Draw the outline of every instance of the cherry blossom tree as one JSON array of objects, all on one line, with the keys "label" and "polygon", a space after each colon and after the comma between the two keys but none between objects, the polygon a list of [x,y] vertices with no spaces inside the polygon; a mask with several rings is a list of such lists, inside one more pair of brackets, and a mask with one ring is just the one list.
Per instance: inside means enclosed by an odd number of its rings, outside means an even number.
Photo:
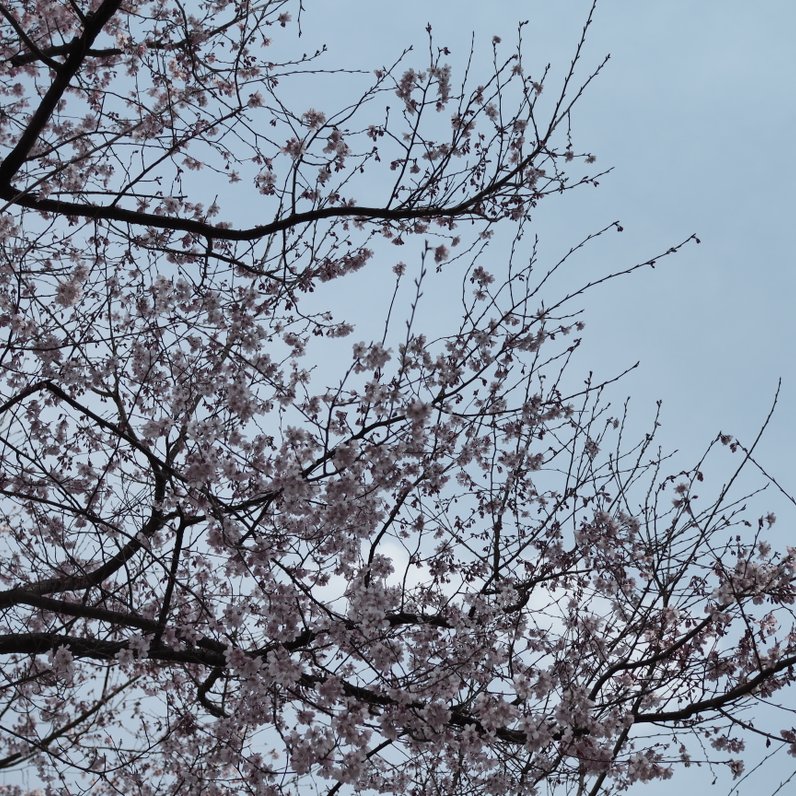
[{"label": "cherry blossom tree", "polygon": [[[693,467],[678,471],[650,433],[631,442],[627,409],[609,403],[611,381],[577,371],[582,300],[594,286],[655,264],[695,238],[633,265],[552,291],[551,285],[616,222],[547,262],[532,235],[535,207],[546,197],[599,182],[594,156],[574,144],[572,109],[602,66],[585,64],[586,25],[560,78],[523,60],[522,26],[515,44],[485,40],[458,61],[428,28],[426,42],[367,73],[333,68],[325,51],[301,53],[302,3],[279,0],[12,0],[0,4],[1,89],[0,446],[1,769],[32,769],[44,793],[251,794],[378,792],[399,794],[612,793],[674,772],[689,761],[741,772],[745,737],[756,733],[796,751],[796,730],[786,725],[760,730],[747,712],[791,683],[796,656],[792,610],[796,550],[775,551],[766,539],[774,515],[752,515],[736,485],[743,467],[755,468],[754,447],[722,433]],[[731,459],[734,474],[708,497],[707,459],[718,450]],[[360,318],[337,311],[368,284]],[[477,66],[480,51],[493,54],[488,71]]]}]

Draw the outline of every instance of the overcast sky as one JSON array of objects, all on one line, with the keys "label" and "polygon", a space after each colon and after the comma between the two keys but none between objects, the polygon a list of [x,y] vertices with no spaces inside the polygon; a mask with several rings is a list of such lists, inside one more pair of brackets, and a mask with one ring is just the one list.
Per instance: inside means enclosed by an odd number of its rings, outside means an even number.
[{"label": "overcast sky", "polygon": [[[641,368],[616,387],[615,398],[631,395],[637,415],[648,419],[657,399],[663,399],[662,444],[682,451],[682,466],[688,466],[720,429],[750,443],[767,413],[780,376],[783,382],[778,409],[759,448],[758,460],[788,489],[796,492],[796,476],[791,455],[796,446],[796,374],[792,352],[796,330],[793,236],[796,219],[796,45],[796,4],[791,0],[667,0],[663,1],[605,0],[599,4],[584,61],[595,66],[609,52],[610,63],[579,104],[572,120],[577,149],[595,152],[602,167],[614,166],[597,191],[590,189],[541,204],[533,226],[550,251],[563,249],[616,218],[626,230],[598,248],[596,255],[619,267],[644,259],[696,232],[703,241],[665,263],[592,295],[587,305],[583,363],[606,377],[641,359]],[[474,2],[459,0],[405,0],[400,3],[337,0],[333,3],[308,2],[303,27],[308,47],[324,41],[331,49],[329,64],[372,67],[385,63],[409,44],[425,47],[425,23],[432,23],[436,43],[464,54],[475,30],[477,47],[488,57],[492,35],[513,38],[519,19],[531,20],[526,32],[528,65],[566,67],[591,4],[583,0]],[[793,771],[792,759],[780,754],[760,773],[738,785],[737,793],[772,793]],[[774,492],[765,501],[778,514],[777,541],[796,545],[793,506]],[[713,776],[692,770],[681,774],[674,787],[710,784]],[[671,784],[636,789],[647,796],[670,791]],[[730,793],[730,785],[723,780],[709,792]],[[732,463],[718,461],[719,471]]]},{"label": "overcast sky", "polygon": [[[618,268],[653,255],[695,232],[702,241],[659,267],[610,286],[588,300],[582,362],[606,378],[639,360],[642,366],[615,388],[617,402],[630,394],[640,418],[650,418],[657,399],[663,399],[663,446],[681,449],[685,467],[720,430],[751,441],[768,411],[779,377],[783,379],[779,405],[757,459],[791,491],[796,491],[796,474],[791,455],[796,446],[796,371],[792,352],[796,330],[793,236],[796,222],[796,45],[796,1],[784,0],[604,0],[599,5],[583,62],[596,66],[608,52],[611,61],[577,107],[572,123],[578,150],[595,152],[602,167],[615,167],[596,190],[588,189],[542,203],[533,225],[548,250],[558,252],[617,218],[626,230],[599,247],[595,254]],[[591,4],[585,0],[400,0],[307,0],[302,23],[307,50],[322,42],[331,48],[326,64],[374,68],[390,61],[408,44],[425,47],[425,25],[431,22],[436,41],[463,55],[475,31],[477,48],[488,57],[493,34],[511,40],[521,19],[531,20],[526,32],[528,65],[566,67]],[[780,754],[764,772],[740,784],[738,793],[771,794],[793,771],[792,759]],[[639,787],[634,793],[649,796],[710,784],[711,776],[688,770],[672,783]],[[796,545],[795,512],[782,497],[771,493],[769,504],[779,515],[777,541]],[[724,780],[709,793],[728,794],[730,787]]]},{"label": "overcast sky", "polygon": [[[600,255],[615,260],[617,267],[659,252],[695,231],[703,242],[657,268],[610,287],[589,302],[587,343],[594,354],[593,368],[606,372],[641,359],[643,368],[623,386],[640,408],[663,398],[667,439],[680,447],[711,437],[720,429],[745,437],[755,432],[767,410],[779,377],[784,378],[780,406],[764,446],[765,460],[788,481],[788,454],[796,442],[796,378],[791,351],[796,318],[791,306],[796,286],[792,238],[796,209],[796,163],[790,142],[796,139],[796,46],[796,5],[788,0],[754,4],[733,0],[667,0],[663,3],[606,0],[599,4],[583,63],[596,65],[609,52],[612,60],[575,109],[573,128],[579,147],[596,153],[600,166],[614,168],[597,190],[589,189],[541,204],[534,228],[550,251],[566,247],[610,220],[621,219],[626,232],[600,248]],[[425,47],[424,24],[432,22],[436,42],[463,54],[475,30],[477,44],[488,57],[493,33],[512,39],[519,19],[530,19],[526,34],[528,63],[566,68],[590,4],[581,0],[562,3],[502,0],[498,3],[409,0],[400,4],[337,0],[333,4],[308,3],[302,26],[308,45],[324,40],[332,50],[328,63],[374,67],[410,44]]]}]

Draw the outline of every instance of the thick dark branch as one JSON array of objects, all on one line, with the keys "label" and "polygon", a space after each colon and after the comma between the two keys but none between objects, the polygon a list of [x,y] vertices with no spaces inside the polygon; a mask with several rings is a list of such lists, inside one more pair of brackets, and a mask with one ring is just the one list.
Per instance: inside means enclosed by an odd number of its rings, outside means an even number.
[{"label": "thick dark branch", "polygon": [[172,595],[177,578],[177,571],[180,558],[182,551],[184,532],[188,524],[183,516],[180,516],[179,524],[177,528],[171,565],[167,582],[166,589],[157,623],[156,643],[159,643],[165,628],[171,604]]},{"label": "thick dark branch", "polygon": [[214,225],[206,222],[120,208],[114,205],[104,206],[41,197],[9,184],[3,177],[3,164],[0,168],[0,198],[13,205],[62,216],[122,222],[130,225],[192,234],[208,240],[255,241],[302,225],[314,223],[326,219],[365,219],[396,222],[419,219],[474,217],[484,217],[483,204],[507,187],[519,187],[512,182],[522,174],[545,148],[545,142],[540,142],[533,152],[523,161],[504,175],[463,201],[452,205],[421,205],[413,204],[395,207],[368,207],[352,205],[318,208],[302,212],[295,212],[265,224],[244,228],[235,228],[228,225]]},{"label": "thick dark branch", "polygon": [[0,198],[12,204],[45,213],[98,220],[118,221],[132,225],[188,233],[211,240],[255,241],[292,228],[326,219],[360,218],[384,221],[398,221],[418,219],[453,218],[468,215],[478,215],[476,208],[480,200],[474,198],[452,206],[430,206],[389,209],[382,207],[345,206],[320,208],[303,212],[296,212],[262,225],[239,229],[215,225],[199,221],[130,210],[113,206],[101,206],[84,203],[74,203],[53,199],[42,199],[11,186],[0,189]]},{"label": "thick dark branch", "polygon": [[123,0],[105,0],[95,12],[88,16],[82,35],[69,44],[69,53],[62,65],[58,66],[55,77],[14,148],[0,165],[0,186],[9,187],[13,177],[28,157],[71,81],[80,68],[90,47],[103,28],[120,7]]},{"label": "thick dark branch", "polygon": [[59,600],[20,588],[15,588],[0,593],[0,610],[18,605],[27,605],[56,613],[79,618],[94,619],[107,622],[117,627],[130,627],[153,633],[158,630],[158,623],[134,613],[121,612],[64,600]]},{"label": "thick dark branch", "polygon": [[780,660],[775,664],[761,669],[755,676],[724,693],[718,695],[712,698],[696,702],[678,710],[636,714],[634,723],[654,723],[686,720],[704,712],[717,711],[743,698],[752,695],[762,685],[768,683],[779,673],[796,665],[796,654]]},{"label": "thick dark branch", "polygon": [[[25,42],[32,52],[28,53],[20,53],[9,58],[7,62],[13,66],[18,67],[41,60],[51,66],[60,67],[59,63],[52,61],[53,56],[62,56],[69,53],[72,43],[51,46],[43,48],[36,47],[25,37]],[[175,50],[185,48],[189,43],[188,39],[184,38],[177,41],[146,41],[145,46],[151,50]],[[235,14],[232,18],[204,34],[204,40],[208,40],[231,27],[245,17],[248,13],[243,6],[240,12]],[[98,49],[90,48],[85,51],[85,56],[93,58],[107,58],[125,55],[125,50],[118,48],[112,47]],[[12,23],[22,39],[25,34],[13,20]],[[3,8],[3,16],[7,15]]]},{"label": "thick dark branch", "polygon": [[[153,508],[149,518],[137,536],[129,541],[125,546],[99,567],[87,573],[44,579],[21,589],[20,593],[40,595],[57,592],[84,590],[97,586],[117,571],[144,547],[144,540],[152,536],[168,519],[159,509]],[[155,493],[155,502],[162,500],[165,495],[165,480],[156,476]],[[18,590],[14,589],[3,594],[14,593]]]},{"label": "thick dark branch", "polygon": [[[377,708],[400,704],[397,700],[387,695],[342,681],[341,685],[345,695]],[[451,711],[449,722],[450,726],[462,728],[470,725],[481,735],[486,736],[490,734],[478,719],[468,713],[463,708],[455,707]],[[497,728],[494,732],[494,736],[499,740],[516,745],[523,745],[527,740],[527,734],[521,731],[504,728]],[[427,706],[422,700],[409,703],[410,707],[420,710]],[[559,734],[559,738],[564,736]]]},{"label": "thick dark branch", "polygon": [[[30,52],[27,56],[22,56],[25,62],[40,60],[52,69],[57,70],[60,68],[61,64],[54,60],[47,54],[38,48],[34,41],[29,37],[24,29],[19,23],[12,13],[8,10],[4,4],[0,4],[0,13],[8,22],[23,42]],[[68,51],[70,45],[65,45],[63,50]],[[11,62],[15,60],[12,57]]]},{"label": "thick dark branch", "polygon": [[[42,61],[52,68],[56,68],[61,67],[59,63],[52,60],[54,56],[61,56],[66,54],[70,51],[71,44],[64,44],[60,45],[54,45],[41,49],[36,48],[33,52],[27,53],[20,53],[6,60],[11,66],[18,67],[38,61]],[[124,55],[124,50],[117,48],[106,48],[102,49],[90,49],[85,52],[86,57],[103,58]]]},{"label": "thick dark branch", "polygon": [[75,656],[103,660],[111,659],[120,651],[127,648],[127,641],[115,642],[42,632],[34,633],[20,633],[8,634],[0,636],[0,654],[21,654],[34,655],[45,654],[54,649],[65,647]]},{"label": "thick dark branch", "polygon": [[[87,638],[53,633],[36,632],[0,635],[0,655],[16,654],[39,655],[61,647],[67,648],[75,657],[99,660],[111,660],[120,652],[128,648],[128,640],[110,641],[93,638]],[[195,646],[176,649],[160,645],[151,645],[146,658],[154,662],[196,663],[214,667],[224,667],[226,663],[224,653],[225,645],[208,640],[201,640]]]},{"label": "thick dark branch", "polygon": [[[623,659],[608,667],[594,685],[589,693],[589,699],[595,699],[599,693],[603,685],[615,675],[623,671],[630,671],[640,668],[650,667],[661,662],[673,659],[676,652],[694,639],[708,627],[714,620],[712,616],[708,616],[671,644],[650,655],[645,656],[637,660]],[[719,605],[716,610],[721,611],[726,609],[728,605]]]},{"label": "thick dark branch", "polygon": [[0,414],[8,410],[25,398],[39,391],[47,391],[97,423],[100,427],[110,431],[119,438],[123,439],[146,456],[152,468],[154,484],[153,507],[150,515],[137,536],[131,540],[105,563],[88,573],[46,579],[25,587],[23,591],[33,594],[43,594],[64,591],[74,591],[93,587],[107,579],[143,548],[145,540],[151,536],[170,519],[157,506],[166,496],[166,478],[160,468],[168,466],[159,461],[149,449],[142,445],[132,436],[117,425],[93,412],[52,382],[43,381],[34,384],[23,390],[0,406]]},{"label": "thick dark branch", "polygon": [[93,421],[99,426],[125,441],[145,456],[155,470],[169,469],[167,464],[158,459],[149,448],[143,445],[133,436],[117,424],[110,421],[97,414],[76,400],[54,382],[47,380],[42,380],[26,387],[14,396],[0,405],[0,415],[37,392],[47,391]]},{"label": "thick dark branch", "polygon": [[406,612],[398,612],[400,613],[389,614],[385,617],[387,622],[394,627],[410,625],[428,625],[451,630],[453,626],[443,617],[437,614],[418,614]]}]

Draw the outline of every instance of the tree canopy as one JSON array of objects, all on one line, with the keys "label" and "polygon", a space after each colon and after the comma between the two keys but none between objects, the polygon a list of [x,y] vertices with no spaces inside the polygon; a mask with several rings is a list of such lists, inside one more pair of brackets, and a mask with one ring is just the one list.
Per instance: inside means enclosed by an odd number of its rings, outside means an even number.
[{"label": "tree canopy", "polygon": [[[627,408],[608,399],[615,376],[573,372],[590,289],[655,264],[699,240],[694,236],[623,268],[550,288],[597,239],[623,230],[615,221],[549,261],[537,247],[534,208],[549,196],[598,185],[602,168],[576,138],[572,109],[605,63],[584,58],[590,14],[560,80],[524,53],[522,25],[514,43],[476,36],[469,59],[456,61],[428,27],[425,41],[368,73],[330,66],[335,52],[301,53],[301,3],[282,1],[15,0],[0,4],[0,230],[0,661],[0,770],[34,769],[43,792],[173,794],[393,793],[400,794],[617,793],[696,761],[743,771],[744,738],[754,732],[796,751],[796,730],[785,725],[759,730],[747,716],[751,704],[774,701],[793,678],[795,549],[775,550],[767,539],[773,513],[751,514],[736,485],[756,446],[720,433],[693,467],[678,470],[656,443],[657,416],[641,439],[628,439]],[[733,461],[733,475],[708,497],[707,461],[718,449]],[[493,54],[489,72],[476,65],[478,47]]]}]

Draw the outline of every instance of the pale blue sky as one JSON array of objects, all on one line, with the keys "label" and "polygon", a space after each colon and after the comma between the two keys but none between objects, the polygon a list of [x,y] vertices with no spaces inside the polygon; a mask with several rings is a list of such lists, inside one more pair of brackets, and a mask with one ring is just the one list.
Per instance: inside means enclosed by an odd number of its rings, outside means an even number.
[{"label": "pale blue sky", "polygon": [[[584,62],[596,65],[607,52],[612,60],[576,108],[572,125],[579,146],[594,152],[601,167],[615,167],[596,190],[584,190],[540,205],[534,229],[552,253],[614,219],[621,219],[626,231],[599,250],[619,265],[645,258],[695,232],[703,240],[666,264],[608,288],[587,306],[589,366],[607,373],[640,359],[644,368],[624,386],[640,408],[660,397],[664,401],[667,439],[679,447],[711,437],[720,429],[748,437],[765,414],[779,376],[784,377],[780,407],[765,446],[765,458],[787,481],[790,451],[796,444],[796,425],[790,420],[796,404],[796,377],[791,350],[796,324],[791,304],[796,292],[792,232],[796,210],[796,160],[788,143],[796,139],[796,4],[786,0],[753,4],[734,0],[667,0],[663,3],[609,0],[599,3]],[[590,5],[586,0],[487,3],[409,0],[400,4],[338,0],[334,3],[309,3],[303,22],[307,47],[323,40],[332,50],[326,63],[371,67],[384,62],[411,42],[423,49],[425,22],[432,23],[436,42],[463,54],[473,30],[487,58],[493,33],[512,40],[519,19],[532,21],[525,34],[530,63],[565,68]]]}]

